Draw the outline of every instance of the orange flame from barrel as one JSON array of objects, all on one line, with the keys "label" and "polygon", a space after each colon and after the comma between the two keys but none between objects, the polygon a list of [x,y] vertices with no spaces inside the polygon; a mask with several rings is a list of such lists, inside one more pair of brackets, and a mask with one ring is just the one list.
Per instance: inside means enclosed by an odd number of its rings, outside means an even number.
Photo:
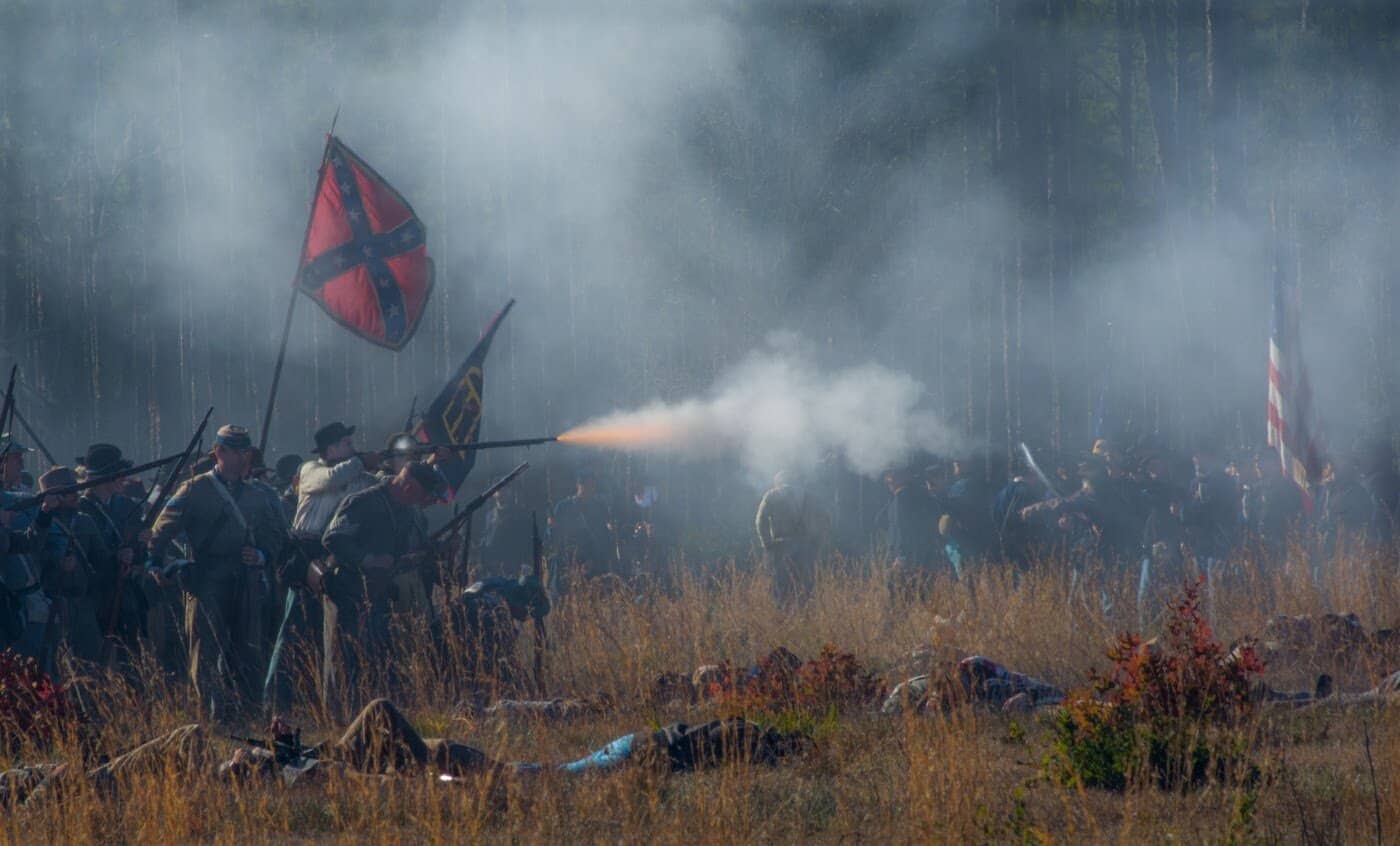
[{"label": "orange flame from barrel", "polygon": [[680,427],[668,422],[656,421],[652,422],[599,423],[580,426],[559,435],[558,442],[592,447],[625,450],[652,450],[665,448],[674,445],[683,435]]}]

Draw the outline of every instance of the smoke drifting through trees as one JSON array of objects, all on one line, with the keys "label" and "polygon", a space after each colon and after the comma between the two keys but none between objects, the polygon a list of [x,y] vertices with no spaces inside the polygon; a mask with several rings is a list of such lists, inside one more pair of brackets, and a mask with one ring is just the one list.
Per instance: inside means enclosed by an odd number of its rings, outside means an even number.
[{"label": "smoke drifting through trees", "polygon": [[18,358],[30,387],[24,407],[65,456],[100,437],[152,455],[181,441],[204,406],[250,426],[259,422],[324,131],[338,105],[341,135],[411,199],[426,223],[441,280],[419,336],[398,356],[368,347],[308,308],[299,309],[271,448],[306,452],[314,425],[343,417],[377,436],[399,427],[413,395],[430,396],[509,295],[521,299],[488,361],[486,437],[559,430],[613,410],[694,395],[782,328],[814,343],[826,373],[869,360],[918,380],[965,441],[1000,451],[1027,439],[1053,460],[1085,447],[1101,386],[1115,420],[1174,445],[1262,441],[1269,283],[1275,259],[1304,284],[1306,350],[1333,443],[1391,435],[1397,389],[1395,266],[1400,101],[1396,11],[1385,4],[1289,4],[1099,0],[621,5],[589,10],[561,2],[473,5],[434,2],[56,3],[0,5],[0,28],[9,36],[0,85],[1,366]]},{"label": "smoke drifting through trees", "polygon": [[757,483],[769,481],[778,470],[807,474],[832,457],[859,474],[873,478],[889,465],[910,460],[918,453],[951,455],[968,447],[933,411],[919,407],[925,393],[923,386],[906,374],[896,373],[874,363],[827,373],[812,367],[810,354],[793,339],[780,339],[721,377],[708,395],[672,403],[654,403],[632,412],[618,412],[587,423],[560,437],[565,442],[627,451],[664,453],[689,457],[738,456]]}]

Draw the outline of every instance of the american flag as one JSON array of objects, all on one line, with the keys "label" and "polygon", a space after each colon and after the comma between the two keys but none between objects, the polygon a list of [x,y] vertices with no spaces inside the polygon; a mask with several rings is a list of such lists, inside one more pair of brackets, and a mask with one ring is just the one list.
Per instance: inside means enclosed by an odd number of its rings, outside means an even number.
[{"label": "american flag", "polygon": [[1278,453],[1283,472],[1303,490],[1306,505],[1311,509],[1310,484],[1319,481],[1322,467],[1321,450],[1314,413],[1311,390],[1299,343],[1299,303],[1297,286],[1286,281],[1281,259],[1274,267],[1272,320],[1269,347],[1267,443]]}]

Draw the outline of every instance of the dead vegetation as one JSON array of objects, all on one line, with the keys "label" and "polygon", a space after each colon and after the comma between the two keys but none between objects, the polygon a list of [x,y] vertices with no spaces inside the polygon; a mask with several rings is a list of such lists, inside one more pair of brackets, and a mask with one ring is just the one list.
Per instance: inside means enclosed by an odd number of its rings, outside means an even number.
[{"label": "dead vegetation", "polygon": [[[643,769],[585,778],[478,779],[444,785],[425,775],[372,781],[344,779],[288,789],[220,783],[212,773],[158,772],[130,776],[114,800],[83,787],[8,814],[0,834],[11,842],[243,842],[272,840],[378,842],[837,842],[1385,842],[1400,835],[1400,710],[1371,707],[1260,713],[1245,724],[1252,776],[1170,789],[1139,785],[1116,791],[1063,784],[1045,774],[1054,734],[1053,715],[1000,715],[963,707],[945,715],[882,717],[874,706],[810,715],[804,726],[816,736],[812,751],[776,768],[731,765],[691,775],[661,776]],[[705,720],[735,703],[658,703],[649,693],[662,672],[689,672],[699,664],[747,665],[779,644],[808,659],[833,644],[890,686],[936,661],[980,654],[1066,687],[1084,684],[1091,670],[1108,670],[1106,651],[1116,635],[1135,627],[1134,578],[1101,570],[1072,575],[1054,562],[1020,575],[994,568],[939,582],[926,603],[889,595],[879,562],[843,562],[824,571],[811,598],[784,608],[774,603],[764,576],[718,564],[709,577],[679,576],[672,592],[595,590],[563,600],[550,620],[549,695],[597,698],[610,707],[565,721],[493,717],[459,705],[467,690],[422,646],[403,644],[400,702],[425,735],[452,735],[500,759],[556,762],[573,759],[623,733],[672,722]],[[1262,632],[1271,616],[1352,611],[1369,631],[1400,621],[1394,557],[1378,553],[1326,561],[1316,582],[1301,561],[1266,573],[1245,561],[1202,597],[1202,610],[1224,642]],[[116,752],[194,718],[193,705],[179,686],[153,677],[137,688],[112,680],[84,687],[82,697],[99,719],[51,744],[21,743],[2,763],[78,760],[81,744]],[[1266,669],[1265,679],[1279,688],[1310,689],[1319,671],[1333,672],[1339,690],[1366,689],[1395,668],[1382,653],[1338,661],[1323,654]],[[309,737],[325,737],[339,727],[309,707],[292,715]],[[529,636],[523,636],[522,663],[528,667]]]}]

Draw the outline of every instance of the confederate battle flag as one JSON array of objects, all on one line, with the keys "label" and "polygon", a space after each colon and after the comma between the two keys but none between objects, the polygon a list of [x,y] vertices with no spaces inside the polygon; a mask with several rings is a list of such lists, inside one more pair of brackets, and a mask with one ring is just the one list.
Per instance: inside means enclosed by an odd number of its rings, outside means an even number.
[{"label": "confederate battle flag", "polygon": [[328,137],[295,285],[339,323],[370,342],[399,351],[414,335],[433,285],[433,265],[426,251],[426,230],[404,197],[334,135]]}]

